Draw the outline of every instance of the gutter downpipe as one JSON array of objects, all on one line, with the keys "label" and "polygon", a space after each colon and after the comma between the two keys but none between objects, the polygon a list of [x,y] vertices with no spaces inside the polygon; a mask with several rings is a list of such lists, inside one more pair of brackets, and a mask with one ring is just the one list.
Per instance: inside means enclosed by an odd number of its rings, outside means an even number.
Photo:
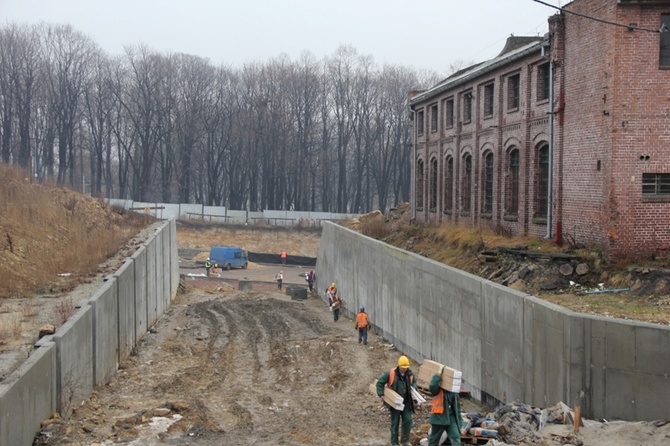
[{"label": "gutter downpipe", "polygon": [[412,131],[413,157],[411,165],[411,186],[410,195],[414,194],[414,198],[409,197],[412,204],[412,220],[416,222],[416,180],[415,176],[416,168],[415,166],[416,160],[416,111],[409,104],[409,110],[412,114]]},{"label": "gutter downpipe", "polygon": [[554,96],[553,73],[553,62],[550,55],[549,57],[549,108],[549,127],[548,162],[548,179],[547,202],[547,214],[546,239],[551,239],[552,235],[552,204],[553,172],[553,160],[554,114]]}]

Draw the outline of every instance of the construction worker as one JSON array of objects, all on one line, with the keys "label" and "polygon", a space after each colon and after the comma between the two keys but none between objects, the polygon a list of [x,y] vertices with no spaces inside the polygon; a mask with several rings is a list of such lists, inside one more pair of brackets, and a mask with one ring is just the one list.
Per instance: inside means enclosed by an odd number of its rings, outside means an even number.
[{"label": "construction worker", "polygon": [[433,397],[432,402],[431,414],[429,420],[431,427],[428,442],[428,446],[438,446],[445,431],[452,446],[461,446],[461,439],[460,431],[462,423],[460,397],[458,393],[447,391],[439,387],[440,381],[445,366],[441,366],[439,372],[434,374],[429,385],[429,391]]},{"label": "construction worker", "polygon": [[361,306],[358,313],[356,317],[355,325],[355,329],[357,329],[359,334],[358,341],[359,345],[361,342],[365,345],[367,345],[367,334],[370,324],[368,316],[365,311],[365,307]]},{"label": "construction worker", "polygon": [[206,276],[209,277],[210,275],[210,271],[212,267],[212,265],[209,257],[208,257],[205,262]]},{"label": "construction worker", "polygon": [[285,250],[284,250],[280,253],[281,263],[284,265],[286,265],[287,254]]},{"label": "construction worker", "polygon": [[340,310],[341,301],[339,296],[337,293],[337,289],[335,283],[332,283],[330,287],[328,288],[327,292],[329,303],[330,308],[333,314],[333,318],[334,322],[338,322]]},{"label": "construction worker", "polygon": [[278,290],[280,290],[282,289],[283,277],[283,271],[280,271],[275,277],[276,282],[277,280]]},{"label": "construction worker", "polygon": [[313,287],[315,280],[315,274],[313,269],[309,269],[311,270],[307,273],[305,277],[308,284],[309,290],[311,292],[313,291]]},{"label": "construction worker", "polygon": [[414,405],[411,395],[410,387],[418,388],[413,372],[409,368],[410,364],[408,358],[404,355],[399,358],[397,367],[391,369],[383,373],[376,383],[377,394],[383,402],[384,386],[388,386],[403,398],[404,409],[401,411],[389,406],[391,417],[391,445],[395,446],[399,446],[399,427],[400,421],[402,418],[402,432],[400,441],[403,446],[411,446],[410,439],[410,433],[412,426],[412,414],[414,411]]}]

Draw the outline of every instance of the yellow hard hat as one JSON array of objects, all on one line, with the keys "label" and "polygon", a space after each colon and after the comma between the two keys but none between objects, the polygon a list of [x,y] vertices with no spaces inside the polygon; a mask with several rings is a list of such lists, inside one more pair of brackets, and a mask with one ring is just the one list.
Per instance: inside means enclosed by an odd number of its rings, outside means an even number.
[{"label": "yellow hard hat", "polygon": [[333,283],[335,282],[331,283],[331,287],[334,287],[332,288],[336,287],[335,283]]},{"label": "yellow hard hat", "polygon": [[398,366],[404,368],[409,368],[410,364],[409,360],[406,356],[402,355],[398,360]]}]

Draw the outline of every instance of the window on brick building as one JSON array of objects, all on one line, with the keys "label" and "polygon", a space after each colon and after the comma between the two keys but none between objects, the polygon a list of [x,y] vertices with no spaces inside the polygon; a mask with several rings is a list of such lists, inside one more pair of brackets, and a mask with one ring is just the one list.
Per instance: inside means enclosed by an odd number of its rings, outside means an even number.
[{"label": "window on brick building", "polygon": [[424,132],[424,114],[423,110],[417,112],[417,124],[416,122],[417,128],[417,135],[421,136]]},{"label": "window on brick building", "polygon": [[423,160],[418,160],[416,168],[416,205],[418,209],[422,209],[424,202],[424,164]]},{"label": "window on brick building", "polygon": [[537,101],[541,101],[548,100],[549,98],[550,77],[549,75],[550,63],[546,63],[538,66],[537,75]]},{"label": "window on brick building", "polygon": [[438,106],[437,104],[433,104],[430,108],[431,118],[431,132],[436,132],[438,128]]},{"label": "window on brick building", "polygon": [[453,157],[449,156],[446,162],[445,176],[444,187],[444,211],[448,213],[453,212],[453,197],[454,175],[454,161]]},{"label": "window on brick building", "polygon": [[[660,46],[659,63],[659,67],[664,68],[670,68],[670,31],[660,32]],[[664,24],[666,30],[670,30],[670,14],[661,14],[661,28]]]},{"label": "window on brick building", "polygon": [[507,94],[507,110],[515,110],[519,108],[520,96],[520,74],[516,74],[508,77]]},{"label": "window on brick building", "polygon": [[665,196],[670,198],[670,173],[642,173],[642,194],[646,196]]},{"label": "window on brick building", "polygon": [[438,162],[436,158],[433,158],[430,163],[430,189],[429,193],[430,195],[429,208],[431,212],[435,212],[437,207],[438,187]]},{"label": "window on brick building", "polygon": [[484,86],[484,108],[483,113],[484,117],[492,117],[494,110],[494,83],[491,83]]},{"label": "window on brick building", "polygon": [[446,128],[453,128],[454,124],[454,102],[453,98],[451,98],[446,100],[445,120],[445,124]]},{"label": "window on brick building", "polygon": [[518,149],[512,149],[509,154],[506,179],[507,178],[505,214],[509,216],[518,216],[519,198],[519,185],[520,163],[520,154]]},{"label": "window on brick building", "polygon": [[542,145],[538,151],[535,190],[535,210],[534,217],[539,218],[547,218],[548,189],[549,171],[549,149],[548,145]]},{"label": "window on brick building", "polygon": [[462,177],[461,198],[461,212],[470,212],[471,208],[472,175],[472,156],[469,154],[465,154],[463,158],[463,173]]},{"label": "window on brick building", "polygon": [[494,159],[493,154],[490,152],[486,154],[484,160],[483,185],[483,189],[482,214],[492,214],[493,202],[493,191]]},{"label": "window on brick building", "polygon": [[463,95],[463,123],[470,123],[472,119],[472,92],[468,92]]}]

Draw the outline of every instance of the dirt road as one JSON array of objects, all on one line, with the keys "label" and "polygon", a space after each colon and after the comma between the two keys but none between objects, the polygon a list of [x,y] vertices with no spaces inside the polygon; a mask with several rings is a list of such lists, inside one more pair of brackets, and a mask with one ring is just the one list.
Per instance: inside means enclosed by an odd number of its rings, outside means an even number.
[{"label": "dirt road", "polygon": [[[378,399],[367,390],[370,384],[397,361],[399,353],[381,337],[371,333],[368,346],[359,345],[352,320],[342,318],[334,323],[326,305],[316,297],[294,302],[286,295],[270,290],[245,293],[234,291],[211,293],[189,286],[189,292],[179,295],[175,303],[144,338],[134,353],[108,386],[97,389],[91,400],[83,404],[67,423],[56,422],[44,428],[39,445],[84,445],[123,442],[128,444],[253,445],[384,445],[389,443],[389,420],[387,410],[380,410]],[[425,405],[415,419],[416,427],[427,418],[429,408]],[[166,418],[154,418],[152,427],[152,415],[162,415]]]}]

